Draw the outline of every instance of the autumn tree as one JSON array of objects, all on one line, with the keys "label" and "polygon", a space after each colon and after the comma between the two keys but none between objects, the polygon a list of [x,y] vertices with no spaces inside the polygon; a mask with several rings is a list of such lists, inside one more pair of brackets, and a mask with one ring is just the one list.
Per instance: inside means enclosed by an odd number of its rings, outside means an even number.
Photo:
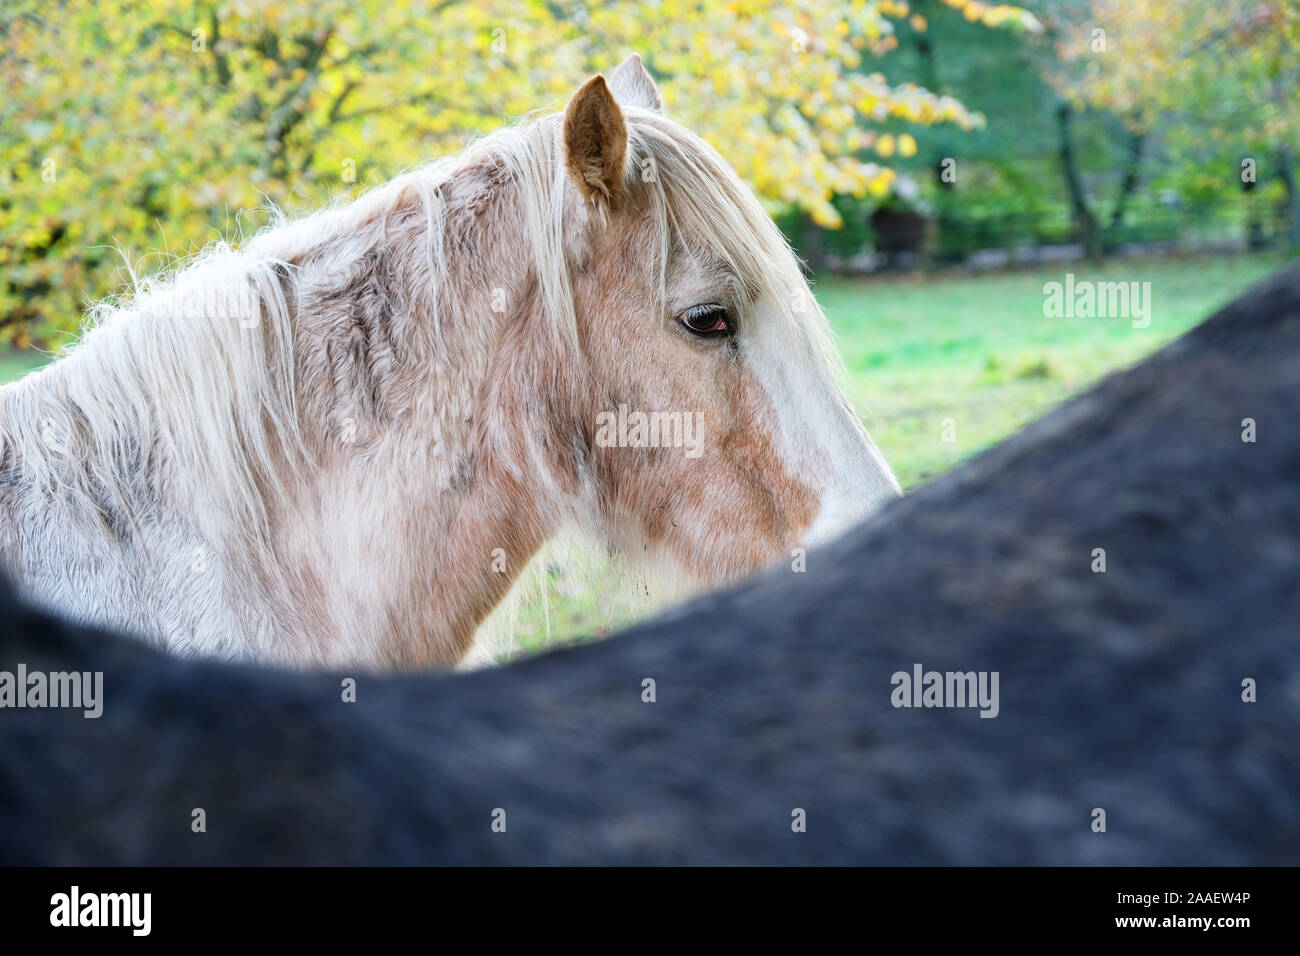
[{"label": "autumn tree", "polygon": [[[1168,141],[1217,146],[1221,182],[1226,184],[1268,175],[1283,183],[1289,207],[1292,245],[1300,245],[1300,197],[1295,174],[1297,134],[1300,128],[1300,10],[1294,0],[1183,0],[1177,4],[1157,0],[1089,0],[1085,3],[1059,3],[1043,17],[1055,34],[1056,83],[1073,108],[1097,106],[1122,115],[1132,137],[1134,160],[1128,176],[1134,177],[1144,138],[1158,130]],[[1123,217],[1123,199],[1131,192],[1132,180],[1127,178],[1112,220]]]},{"label": "autumn tree", "polygon": [[[635,49],[658,79],[670,112],[720,148],[773,211],[797,207],[827,227],[839,224],[834,195],[885,196],[895,179],[887,161],[906,139],[877,133],[883,122],[903,123],[918,133],[937,124],[974,129],[980,119],[954,97],[933,94],[917,83],[891,83],[872,66],[897,43],[895,25],[914,16],[903,1],[877,0],[847,4],[813,0],[777,7],[753,0],[664,0],[654,8],[625,0],[588,5],[470,0],[393,3],[386,0],[155,0],[105,5],[83,0],[17,0],[0,13],[0,312],[7,337],[44,340],[77,326],[82,305],[121,285],[114,269],[147,250],[164,250],[142,266],[151,269],[212,239],[262,225],[267,201],[294,210],[384,179],[401,169],[461,147],[467,138],[536,108],[557,107],[585,74],[610,68]],[[990,27],[1031,20],[1016,7],[955,0],[947,5]]]}]

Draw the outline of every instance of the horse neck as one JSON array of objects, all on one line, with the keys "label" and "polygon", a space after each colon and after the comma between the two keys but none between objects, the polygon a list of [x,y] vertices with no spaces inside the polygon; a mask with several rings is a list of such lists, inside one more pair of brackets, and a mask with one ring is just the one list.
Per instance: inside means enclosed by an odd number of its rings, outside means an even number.
[{"label": "horse neck", "polygon": [[[46,565],[45,581],[57,579],[65,558],[108,551],[115,581],[182,580],[189,591],[164,594],[156,619],[119,619],[128,603],[106,598],[104,580],[74,589],[88,594],[75,612],[201,653],[235,639],[240,653],[306,665],[452,666],[465,655],[477,628],[557,524],[556,494],[530,442],[541,441],[534,372],[546,341],[523,214],[508,203],[483,202],[481,184],[453,179],[439,185],[437,276],[430,282],[429,217],[421,196],[402,197],[382,209],[353,208],[279,229],[177,281],[201,283],[207,267],[226,277],[242,268],[260,276],[261,309],[238,332],[203,321],[178,329],[176,316],[119,315],[93,331],[71,356],[0,394],[5,473],[33,510],[45,514],[44,489],[55,488],[86,515],[116,508],[131,519],[115,528],[75,519],[29,540],[13,521],[0,528],[0,541],[13,564]],[[170,631],[186,603],[226,608],[210,618],[224,633],[200,637]],[[59,458],[40,437],[46,418],[69,427],[75,454]],[[111,539],[125,526],[156,529],[134,538],[129,555]],[[197,553],[217,573],[193,576],[187,567]],[[277,308],[267,309],[265,295],[287,291]],[[69,471],[65,463],[84,459],[91,467]],[[277,366],[254,375],[255,359]],[[258,453],[234,460],[241,445]],[[187,370],[211,380],[188,382]]]},{"label": "horse neck", "polygon": [[452,179],[440,187],[435,282],[431,284],[425,219],[399,213],[386,230],[387,241],[363,253],[337,284],[304,273],[298,312],[297,393],[307,432],[321,452],[321,468],[295,508],[284,563],[316,568],[310,577],[331,582],[330,615],[345,645],[328,655],[332,664],[354,657],[381,658],[396,666],[453,665],[469,650],[476,628],[505,594],[560,519],[562,491],[553,481],[553,463],[536,452],[548,415],[539,412],[538,396],[547,393],[537,374],[555,348],[543,317],[522,211],[506,197],[485,201],[481,182]]}]

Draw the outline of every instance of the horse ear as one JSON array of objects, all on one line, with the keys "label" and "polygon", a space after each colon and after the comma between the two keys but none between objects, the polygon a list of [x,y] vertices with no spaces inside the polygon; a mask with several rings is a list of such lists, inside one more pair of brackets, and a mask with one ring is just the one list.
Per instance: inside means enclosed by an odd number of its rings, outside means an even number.
[{"label": "horse ear", "polygon": [[627,150],[627,129],[621,110],[602,76],[596,75],[586,82],[571,99],[565,111],[563,126],[567,169],[585,198],[603,200],[615,207],[622,198],[624,169]]},{"label": "horse ear", "polygon": [[639,54],[633,53],[615,70],[610,79],[610,88],[616,100],[624,106],[641,108],[659,112],[663,111],[662,100],[653,78],[644,67]]}]

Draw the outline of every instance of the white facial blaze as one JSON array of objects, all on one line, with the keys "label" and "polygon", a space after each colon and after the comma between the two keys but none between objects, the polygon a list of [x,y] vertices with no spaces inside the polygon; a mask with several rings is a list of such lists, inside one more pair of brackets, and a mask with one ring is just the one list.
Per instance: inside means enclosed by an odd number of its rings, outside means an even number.
[{"label": "white facial blaze", "polygon": [[901,496],[901,489],[887,463],[853,411],[841,389],[835,384],[822,356],[810,354],[808,345],[798,340],[790,323],[763,316],[761,307],[742,333],[744,360],[768,396],[777,417],[777,447],[788,473],[812,487],[820,495],[820,511],[803,536],[803,544],[814,547],[840,534],[890,500]]}]

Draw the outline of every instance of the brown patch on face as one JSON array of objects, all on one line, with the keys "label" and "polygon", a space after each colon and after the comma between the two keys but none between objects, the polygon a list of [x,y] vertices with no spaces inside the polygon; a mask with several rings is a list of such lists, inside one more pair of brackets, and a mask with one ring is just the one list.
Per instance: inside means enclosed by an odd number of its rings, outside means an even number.
[{"label": "brown patch on face", "polygon": [[618,473],[610,483],[616,493],[608,499],[611,511],[638,520],[649,544],[668,550],[700,583],[718,584],[750,574],[799,544],[802,533],[811,525],[820,508],[820,496],[810,485],[788,472],[775,447],[772,432],[776,426],[774,409],[753,375],[740,367],[718,377],[716,390],[703,389],[701,419],[703,453],[696,459],[687,458],[684,449],[600,448],[603,473]]}]

